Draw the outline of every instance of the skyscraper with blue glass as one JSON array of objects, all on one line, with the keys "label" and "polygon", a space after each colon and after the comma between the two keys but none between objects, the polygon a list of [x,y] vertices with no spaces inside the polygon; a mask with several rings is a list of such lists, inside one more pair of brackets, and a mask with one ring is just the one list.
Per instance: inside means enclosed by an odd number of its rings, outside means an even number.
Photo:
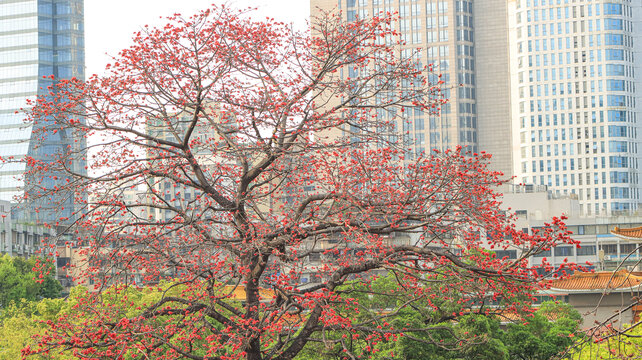
[{"label": "skyscraper with blue glass", "polygon": [[642,152],[640,138],[642,134],[641,112],[642,70],[642,33],[640,20],[642,16],[642,0],[515,0],[509,2],[511,98],[514,163],[515,174],[518,182],[543,185],[561,194],[575,194],[579,199],[581,211],[586,216],[623,214],[640,210],[642,188],[640,176]]},{"label": "skyscraper with blue glass", "polygon": [[[84,37],[83,0],[0,0],[0,157],[14,160],[0,165],[0,200],[14,201],[24,196],[27,167],[21,160],[29,156],[44,161],[52,161],[54,155],[69,151],[82,151],[85,139],[78,139],[65,129],[54,132],[39,133],[37,128],[48,125],[46,119],[35,126],[24,122],[25,115],[20,109],[26,107],[26,101],[49,92],[48,87],[57,79],[74,77],[84,80]],[[20,216],[31,222],[49,222],[72,216],[77,200],[67,194],[52,195],[38,204],[21,206]],[[59,177],[45,174],[33,179],[43,193],[57,185],[55,181],[62,181]],[[72,165],[84,170],[84,164],[76,163]]]}]

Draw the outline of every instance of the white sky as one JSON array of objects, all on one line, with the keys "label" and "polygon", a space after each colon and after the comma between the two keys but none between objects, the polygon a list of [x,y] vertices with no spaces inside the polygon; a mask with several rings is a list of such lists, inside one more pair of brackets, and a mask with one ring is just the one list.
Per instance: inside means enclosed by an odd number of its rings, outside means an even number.
[{"label": "white sky", "polygon": [[[85,0],[85,21],[86,73],[87,77],[93,74],[102,74],[105,65],[111,61],[110,55],[116,56],[120,50],[130,45],[132,34],[140,29],[146,24],[156,26],[164,24],[165,20],[159,18],[178,13],[185,15],[190,15],[208,7],[213,3],[221,4],[225,2],[220,0]],[[270,17],[289,23],[293,23],[298,28],[305,26],[305,22],[309,15],[309,0],[232,0],[224,3],[238,8],[257,7],[252,17],[258,20]]]}]

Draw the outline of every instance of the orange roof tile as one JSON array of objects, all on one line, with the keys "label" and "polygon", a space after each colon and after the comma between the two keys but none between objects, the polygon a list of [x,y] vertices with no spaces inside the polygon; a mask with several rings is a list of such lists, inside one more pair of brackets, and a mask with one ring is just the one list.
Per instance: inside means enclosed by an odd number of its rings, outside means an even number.
[{"label": "orange roof tile", "polygon": [[[229,285],[225,285],[223,291],[224,294],[229,294],[230,298],[239,301],[246,301],[245,287],[243,285],[235,286]],[[259,293],[263,301],[271,301],[274,297],[274,291],[269,289],[260,288]]]},{"label": "orange roof tile", "polygon": [[[525,320],[524,315],[513,312],[507,311],[503,311],[495,315],[497,315],[500,318],[502,322],[515,322],[513,323],[519,322]],[[547,313],[543,314],[546,319],[553,322],[565,316],[563,313],[545,312]],[[535,309],[538,305],[534,305]],[[528,318],[526,316],[526,321]]]},{"label": "orange roof tile", "polygon": [[563,290],[586,290],[625,289],[642,285],[642,276],[638,273],[632,273],[625,270],[615,272],[596,272],[592,273],[584,272],[577,272],[565,279],[554,280],[551,285],[551,288]]},{"label": "orange roof tile", "polygon": [[642,240],[642,226],[634,228],[622,228],[616,227],[610,232],[613,234],[617,236],[619,236],[631,239],[637,239]]}]

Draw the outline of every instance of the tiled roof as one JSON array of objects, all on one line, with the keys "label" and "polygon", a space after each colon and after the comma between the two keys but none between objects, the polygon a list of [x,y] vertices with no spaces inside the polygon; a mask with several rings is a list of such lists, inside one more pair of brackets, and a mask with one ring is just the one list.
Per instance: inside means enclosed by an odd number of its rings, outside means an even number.
[{"label": "tiled roof", "polygon": [[638,239],[642,240],[642,225],[641,227],[631,228],[623,228],[615,227],[611,232],[612,234],[623,237],[627,238]]},{"label": "tiled roof", "polygon": [[635,272],[629,272],[625,270],[615,272],[596,272],[592,273],[586,272],[577,272],[565,279],[554,280],[551,285],[552,289],[567,290],[586,290],[627,289],[633,287],[639,287],[642,283],[642,274]]},{"label": "tiled roof", "polygon": [[[519,314],[511,311],[501,311],[495,315],[499,316],[500,321],[504,323],[508,323],[513,322],[511,323],[524,322],[525,318],[523,314]],[[555,312],[547,312],[542,314],[548,320],[553,322],[561,318],[567,316],[563,313]]]},{"label": "tiled roof", "polygon": [[[239,301],[245,301],[246,297],[245,291],[245,287],[243,285],[235,286],[227,285],[223,287],[222,294],[228,295],[231,299]],[[274,297],[274,291],[268,289],[260,288],[259,293],[262,298],[262,301],[271,301]]]}]

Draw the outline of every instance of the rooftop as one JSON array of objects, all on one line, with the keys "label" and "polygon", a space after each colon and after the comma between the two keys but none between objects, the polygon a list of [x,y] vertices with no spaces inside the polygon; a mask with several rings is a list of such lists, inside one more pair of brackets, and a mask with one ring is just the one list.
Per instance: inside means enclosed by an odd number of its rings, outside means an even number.
[{"label": "rooftop", "polygon": [[633,239],[642,241],[642,226],[638,227],[632,228],[622,228],[616,227],[610,232],[613,234],[617,236],[629,239]]},{"label": "rooftop", "polygon": [[554,280],[551,285],[551,289],[575,291],[582,290],[592,292],[596,290],[602,291],[607,290],[620,290],[629,289],[635,287],[641,287],[642,283],[642,273],[638,272],[630,272],[625,270],[621,270],[616,272],[577,272],[565,279]]}]

